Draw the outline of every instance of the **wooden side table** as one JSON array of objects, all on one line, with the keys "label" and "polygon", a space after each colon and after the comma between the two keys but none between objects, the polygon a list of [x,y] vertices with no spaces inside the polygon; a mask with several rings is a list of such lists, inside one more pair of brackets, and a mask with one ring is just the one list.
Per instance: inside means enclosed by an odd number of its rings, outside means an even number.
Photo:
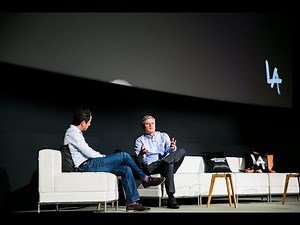
[{"label": "wooden side table", "polygon": [[289,174],[286,174],[285,183],[283,195],[282,204],[283,205],[285,204],[286,196],[288,187],[289,179],[292,178],[297,178],[298,182],[298,187],[300,190],[300,174],[298,173],[291,174],[293,173]]},{"label": "wooden side table", "polygon": [[232,195],[234,202],[234,207],[237,208],[237,203],[235,194],[233,185],[232,178],[231,174],[227,173],[225,174],[212,174],[210,186],[208,198],[206,207],[208,208],[210,205],[211,200],[213,191],[213,189],[216,177],[217,178],[225,178],[227,191],[228,195],[229,203],[230,208],[232,205],[232,200],[231,195]]}]

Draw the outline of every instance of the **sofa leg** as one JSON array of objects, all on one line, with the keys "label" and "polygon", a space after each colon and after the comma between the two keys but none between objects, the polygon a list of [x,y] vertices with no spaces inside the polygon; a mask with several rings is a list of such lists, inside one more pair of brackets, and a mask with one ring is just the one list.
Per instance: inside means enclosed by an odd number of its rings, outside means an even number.
[{"label": "sofa leg", "polygon": [[101,203],[98,203],[97,206],[96,210],[99,211],[101,207]]},{"label": "sofa leg", "polygon": [[117,199],[116,204],[115,211],[118,211],[118,201]]}]

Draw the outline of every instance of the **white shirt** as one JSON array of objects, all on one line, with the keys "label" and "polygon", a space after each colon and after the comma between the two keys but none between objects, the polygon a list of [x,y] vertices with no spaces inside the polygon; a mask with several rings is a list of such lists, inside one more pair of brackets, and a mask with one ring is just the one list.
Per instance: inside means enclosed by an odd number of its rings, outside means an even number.
[{"label": "white shirt", "polygon": [[90,147],[86,141],[81,131],[75,126],[71,124],[69,128],[66,131],[64,139],[64,145],[68,145],[70,150],[71,155],[75,165],[77,167],[83,162],[90,158],[102,157],[106,157],[99,152]]}]

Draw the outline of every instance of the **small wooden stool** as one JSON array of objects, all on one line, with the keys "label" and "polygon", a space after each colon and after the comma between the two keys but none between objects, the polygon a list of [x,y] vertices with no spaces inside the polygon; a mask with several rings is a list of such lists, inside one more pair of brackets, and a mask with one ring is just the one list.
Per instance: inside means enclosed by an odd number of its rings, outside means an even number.
[{"label": "small wooden stool", "polygon": [[297,178],[298,182],[298,186],[300,190],[300,175],[299,173],[295,173],[293,174],[286,174],[285,183],[283,195],[282,204],[284,205],[285,203],[287,191],[288,187],[289,179],[295,177],[293,178]]},{"label": "small wooden stool", "polygon": [[[212,174],[210,186],[208,198],[206,207],[208,208],[210,205],[211,200],[213,191],[213,189],[216,177],[217,178],[225,178],[227,190],[229,202],[230,207],[232,206],[232,202],[231,195],[232,194],[234,202],[234,207],[237,208],[237,203],[233,185],[232,178],[231,174],[225,173],[227,174]],[[229,186],[230,183],[230,188]],[[231,187],[231,191],[230,189]]]}]

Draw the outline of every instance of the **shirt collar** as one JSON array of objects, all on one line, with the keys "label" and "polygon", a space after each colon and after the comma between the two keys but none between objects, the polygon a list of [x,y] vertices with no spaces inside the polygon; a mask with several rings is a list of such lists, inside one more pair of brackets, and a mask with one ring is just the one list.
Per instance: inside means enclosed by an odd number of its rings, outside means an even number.
[{"label": "shirt collar", "polygon": [[72,124],[70,126],[72,129],[77,130],[81,135],[82,133],[82,131],[76,126]]}]

